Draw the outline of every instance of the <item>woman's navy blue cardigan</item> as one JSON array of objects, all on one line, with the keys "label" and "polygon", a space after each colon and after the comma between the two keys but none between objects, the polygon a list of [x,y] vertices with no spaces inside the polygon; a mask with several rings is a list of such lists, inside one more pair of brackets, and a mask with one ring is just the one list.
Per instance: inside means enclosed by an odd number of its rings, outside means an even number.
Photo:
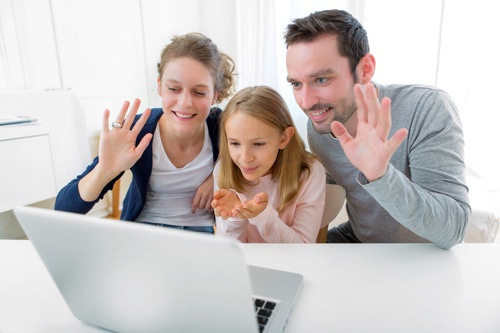
[{"label": "woman's navy blue cardigan", "polygon": [[[131,169],[133,177],[123,203],[123,210],[121,216],[121,220],[135,221],[144,207],[146,196],[148,183],[152,172],[152,140],[141,157]],[[60,190],[56,198],[55,206],[55,210],[86,214],[108,191],[112,190],[114,183],[122,176],[124,172],[120,173],[116,178],[106,185],[96,200],[92,202],[87,202],[82,199],[78,190],[78,184],[80,180],[92,170],[98,162],[98,155],[84,172],[73,180]],[[206,119],[213,149],[214,164],[217,159],[219,151],[219,118],[222,110],[214,106]],[[150,116],[137,138],[136,145],[138,144],[145,134],[150,133],[154,135],[155,130],[159,120],[163,113],[162,108],[153,108],[151,112]],[[134,126],[141,115],[137,115],[134,120]]]}]

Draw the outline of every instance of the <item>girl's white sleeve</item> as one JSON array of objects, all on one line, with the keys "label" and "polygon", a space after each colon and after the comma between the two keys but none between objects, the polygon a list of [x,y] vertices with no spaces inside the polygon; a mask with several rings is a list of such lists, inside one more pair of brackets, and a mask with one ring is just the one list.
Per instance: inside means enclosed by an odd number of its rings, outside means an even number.
[{"label": "girl's white sleeve", "polygon": [[[225,220],[220,217],[216,217],[216,236],[223,236],[235,238],[243,242],[247,242],[246,238],[248,222],[249,221],[245,219],[231,218]],[[219,170],[219,163],[216,163],[214,170],[214,192],[219,189],[217,179]],[[247,200],[244,195],[234,191],[238,196],[244,204]]]}]

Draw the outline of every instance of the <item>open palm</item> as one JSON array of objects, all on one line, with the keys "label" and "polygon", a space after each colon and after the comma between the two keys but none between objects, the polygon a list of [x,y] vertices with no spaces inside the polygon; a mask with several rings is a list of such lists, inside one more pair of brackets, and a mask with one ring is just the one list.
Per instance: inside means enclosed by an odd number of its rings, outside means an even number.
[{"label": "open palm", "polygon": [[214,199],[212,202],[212,206],[214,209],[215,215],[225,219],[230,217],[239,218],[244,218],[246,219],[255,217],[263,211],[267,207],[268,201],[268,196],[266,192],[259,193],[252,199],[243,204],[234,190],[221,189],[214,192]]},{"label": "open palm", "polygon": [[364,174],[368,181],[373,181],[383,176],[387,170],[392,156],[397,149],[406,137],[408,133],[406,129],[399,129],[389,140],[388,137],[391,126],[391,102],[389,98],[385,98],[379,103],[374,85],[370,83],[365,86],[365,92],[358,83],[354,88],[358,119],[357,130],[356,136],[352,137],[341,123],[336,121],[331,124],[332,133],[337,137],[348,159],[358,170]]}]

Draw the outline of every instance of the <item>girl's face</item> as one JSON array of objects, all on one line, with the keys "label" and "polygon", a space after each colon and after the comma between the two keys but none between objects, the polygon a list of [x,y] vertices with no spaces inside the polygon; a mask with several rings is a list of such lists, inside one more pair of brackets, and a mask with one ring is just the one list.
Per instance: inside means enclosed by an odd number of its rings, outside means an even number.
[{"label": "girl's face", "polygon": [[211,106],[215,101],[214,82],[208,69],[200,62],[187,57],[170,60],[164,68],[163,74],[158,80],[158,92],[161,97],[164,114],[168,119],[169,123],[176,127],[179,131],[189,133],[203,124],[208,116]]},{"label": "girl's face", "polygon": [[228,118],[225,125],[225,129],[227,136],[229,151],[232,160],[238,166],[246,180],[255,183],[263,176],[270,174],[277,157],[279,150],[285,148],[293,134],[293,127],[287,128],[284,133],[252,116],[250,116],[242,112],[237,112]]}]

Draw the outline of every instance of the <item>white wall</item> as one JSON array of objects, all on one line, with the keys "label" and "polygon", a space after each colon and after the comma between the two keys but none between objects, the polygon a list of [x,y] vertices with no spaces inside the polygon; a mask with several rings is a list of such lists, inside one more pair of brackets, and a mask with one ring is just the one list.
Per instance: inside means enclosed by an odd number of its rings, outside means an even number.
[{"label": "white wall", "polygon": [[496,79],[500,73],[500,67],[495,65],[494,56],[499,52],[496,34],[500,29],[492,1],[484,0],[468,1],[422,0],[418,1],[382,0],[373,1],[353,0],[184,0],[180,3],[173,0],[0,0],[0,90],[61,89],[73,89],[85,108],[89,137],[94,139],[100,129],[102,111],[107,108],[116,113],[124,99],[142,98],[144,107],[160,105],[156,94],[156,65],[161,50],[172,35],[195,31],[203,32],[212,38],[220,48],[234,59],[239,73],[239,87],[258,84],[271,85],[283,94],[297,121],[301,122],[302,113],[295,103],[289,86],[285,79],[283,31],[292,18],[304,16],[312,11],[330,8],[346,9],[358,17],[367,29],[372,51],[377,59],[376,81],[383,83],[418,83],[435,84],[448,91],[460,109],[466,135],[467,163],[473,164],[486,179],[491,191],[500,205],[500,182],[494,174],[500,155],[495,148],[498,142],[496,130],[500,115],[496,101]]}]

